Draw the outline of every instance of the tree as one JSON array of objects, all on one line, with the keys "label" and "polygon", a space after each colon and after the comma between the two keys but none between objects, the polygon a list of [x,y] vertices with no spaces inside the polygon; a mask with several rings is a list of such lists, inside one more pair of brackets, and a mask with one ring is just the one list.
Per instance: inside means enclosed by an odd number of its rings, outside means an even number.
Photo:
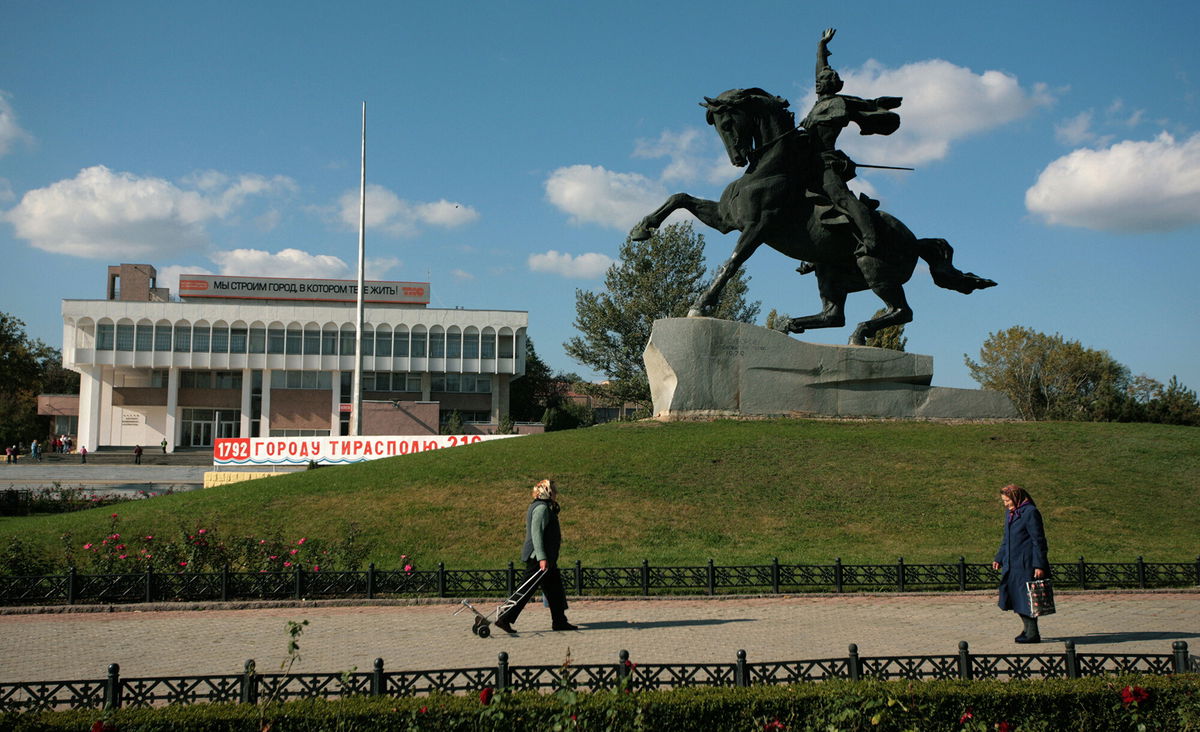
[{"label": "tree", "polygon": [[532,338],[526,338],[525,371],[521,377],[510,382],[509,393],[509,412],[513,420],[524,422],[538,421],[545,410],[547,403],[556,392],[553,375],[549,366],[537,355]]},{"label": "tree", "polygon": [[1078,341],[1068,341],[1058,334],[1051,336],[1018,325],[1004,331],[990,334],[983,344],[978,362],[963,355],[972,377],[985,388],[1003,392],[1009,397],[1022,417],[1029,420],[1056,419],[1092,421],[1118,419],[1132,388],[1129,371],[1106,352],[1083,347]]},{"label": "tree", "polygon": [[[647,410],[651,407],[650,391],[642,358],[655,319],[670,317],[682,317],[708,284],[705,274],[703,235],[694,232],[690,222],[666,226],[643,243],[626,239],[619,252],[620,260],[609,267],[605,279],[606,292],[576,291],[576,328],[582,333],[564,344],[566,354],[608,377],[608,384],[587,386],[594,396],[617,403],[632,402]],[[748,278],[740,270],[727,284],[713,313],[714,317],[752,323],[759,311],[760,303],[747,304]]]},{"label": "tree", "polygon": [[0,444],[9,445],[41,438],[49,433],[48,419],[37,416],[37,395],[41,393],[79,393],[79,375],[62,368],[60,351],[37,340],[30,340],[24,332],[25,322],[7,313],[0,312]]},{"label": "tree", "polygon": [[[904,335],[904,324],[885,327],[866,339],[865,345],[904,352],[908,340]],[[885,309],[878,309],[871,319],[882,317],[888,311]]]}]

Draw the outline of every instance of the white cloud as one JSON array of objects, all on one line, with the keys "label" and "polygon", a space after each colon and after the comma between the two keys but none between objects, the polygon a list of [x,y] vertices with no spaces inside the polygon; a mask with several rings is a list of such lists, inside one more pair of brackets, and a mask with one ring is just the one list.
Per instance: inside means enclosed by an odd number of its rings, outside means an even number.
[{"label": "white cloud", "polygon": [[[210,258],[218,267],[219,271],[215,272],[206,267],[190,265],[172,265],[157,267],[159,287],[168,287],[174,292],[178,292],[178,282],[180,274],[214,274],[244,276],[338,279],[354,279],[357,275],[354,266],[332,255],[315,255],[293,248],[274,253],[253,249],[241,249],[218,251],[211,254]],[[386,273],[401,264],[400,260],[388,257],[374,259],[368,258],[365,263],[365,277],[369,280],[385,279]]]},{"label": "white cloud", "polygon": [[89,258],[127,258],[146,259],[208,247],[209,240],[205,227],[206,222],[228,219],[253,196],[274,195],[294,190],[295,185],[289,178],[243,175],[233,179],[211,172],[187,179],[187,189],[163,179],[112,171],[102,165],[81,170],[77,176],[25,193],[19,204],[2,216],[16,228],[16,234],[36,248],[56,253]]},{"label": "white cloud", "polygon": [[17,120],[15,112],[9,100],[11,96],[4,91],[0,91],[0,156],[7,154],[13,145],[17,143],[32,144],[33,136],[21,128]]},{"label": "white cloud", "polygon": [[545,182],[547,197],[553,205],[570,215],[572,223],[595,223],[618,229],[627,229],[663,202],[667,194],[665,186],[639,174],[613,172],[599,166],[575,165],[555,170]]},{"label": "white cloud", "polygon": [[477,279],[474,275],[462,269],[454,269],[449,273],[457,279],[461,281],[471,281]]},{"label": "white cloud", "polygon": [[352,267],[339,258],[331,255],[314,255],[292,247],[275,253],[254,249],[238,249],[215,252],[209,257],[220,266],[220,275],[231,275],[294,278],[328,278],[335,279],[348,277],[352,271]]},{"label": "white cloud", "polygon": [[1056,139],[1062,144],[1073,146],[1077,146],[1095,142],[1100,138],[1092,129],[1094,114],[1093,110],[1087,110],[1056,125],[1055,130]]},{"label": "white cloud", "polygon": [[[16,200],[16,198],[9,180],[5,178],[0,178],[0,204],[5,204],[10,203]],[[2,220],[3,216],[0,216],[0,220]]]},{"label": "white cloud", "polygon": [[[1001,126],[1025,116],[1040,106],[1048,105],[1053,99],[1044,85],[1036,84],[1029,90],[1022,88],[1016,77],[993,69],[980,74],[937,58],[889,69],[872,60],[857,69],[843,72],[845,93],[865,98],[884,96],[903,96],[903,104],[897,111],[901,117],[901,129],[887,137],[843,134],[839,140],[853,159],[876,164],[915,165],[945,158],[954,142]],[[802,118],[816,98],[811,92],[796,108],[797,118]]]},{"label": "white cloud", "polygon": [[1124,141],[1103,149],[1079,149],[1048,164],[1025,196],[1027,210],[1049,223],[1098,230],[1129,232],[1169,231],[1200,224],[1200,132],[1181,143],[1165,131],[1152,141]]},{"label": "white cloud", "polygon": [[554,250],[550,250],[542,254],[531,254],[528,259],[528,266],[531,271],[550,273],[570,278],[591,279],[601,276],[615,261],[604,254],[594,253],[586,253],[575,256]]},{"label": "white cloud", "polygon": [[[366,225],[369,230],[378,230],[392,236],[411,236],[417,234],[421,225],[452,228],[471,223],[479,219],[479,213],[469,205],[443,200],[433,202],[412,202],[399,198],[395,193],[378,184],[370,184],[366,190]],[[350,229],[358,230],[360,217],[360,193],[356,190],[345,192],[338,200],[338,219]]]}]

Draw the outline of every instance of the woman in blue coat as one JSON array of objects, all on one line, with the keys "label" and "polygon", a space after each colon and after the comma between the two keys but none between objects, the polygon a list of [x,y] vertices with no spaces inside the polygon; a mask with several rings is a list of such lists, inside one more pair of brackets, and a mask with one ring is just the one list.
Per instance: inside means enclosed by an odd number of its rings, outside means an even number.
[{"label": "woman in blue coat", "polygon": [[993,562],[993,568],[1001,571],[998,606],[1003,610],[1012,610],[1021,616],[1024,626],[1023,632],[1014,639],[1018,643],[1037,643],[1041,641],[1036,617],[1032,616],[1026,585],[1031,580],[1049,577],[1048,551],[1041,515],[1027,492],[1019,486],[1007,485],[1001,491],[1001,498],[1007,512],[1002,542]]}]

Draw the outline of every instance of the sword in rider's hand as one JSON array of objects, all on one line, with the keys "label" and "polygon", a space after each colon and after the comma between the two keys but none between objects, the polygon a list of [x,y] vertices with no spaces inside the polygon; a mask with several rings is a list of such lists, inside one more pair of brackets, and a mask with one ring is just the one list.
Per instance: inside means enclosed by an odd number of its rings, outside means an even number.
[{"label": "sword in rider's hand", "polygon": [[894,170],[914,171],[916,168],[908,167],[864,164],[855,162],[854,165],[859,168]]}]

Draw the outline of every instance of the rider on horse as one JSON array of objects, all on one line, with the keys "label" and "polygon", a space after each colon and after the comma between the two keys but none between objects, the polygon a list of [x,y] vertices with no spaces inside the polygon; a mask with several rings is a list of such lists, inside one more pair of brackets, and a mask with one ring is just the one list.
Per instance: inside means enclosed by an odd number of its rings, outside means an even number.
[{"label": "rider on horse", "polygon": [[854,162],[836,147],[838,135],[850,122],[856,122],[863,134],[892,134],[900,124],[899,114],[889,111],[901,105],[900,97],[882,97],[872,100],[838,94],[844,84],[837,72],[828,65],[828,43],[835,35],[835,29],[826,29],[818,45],[816,72],[816,91],[819,98],[801,124],[809,133],[813,143],[814,167],[821,170],[820,187],[838,209],[847,214],[859,231],[859,244],[855,251],[856,256],[876,254],[877,238],[870,207],[849,191],[846,183],[856,175]]}]

